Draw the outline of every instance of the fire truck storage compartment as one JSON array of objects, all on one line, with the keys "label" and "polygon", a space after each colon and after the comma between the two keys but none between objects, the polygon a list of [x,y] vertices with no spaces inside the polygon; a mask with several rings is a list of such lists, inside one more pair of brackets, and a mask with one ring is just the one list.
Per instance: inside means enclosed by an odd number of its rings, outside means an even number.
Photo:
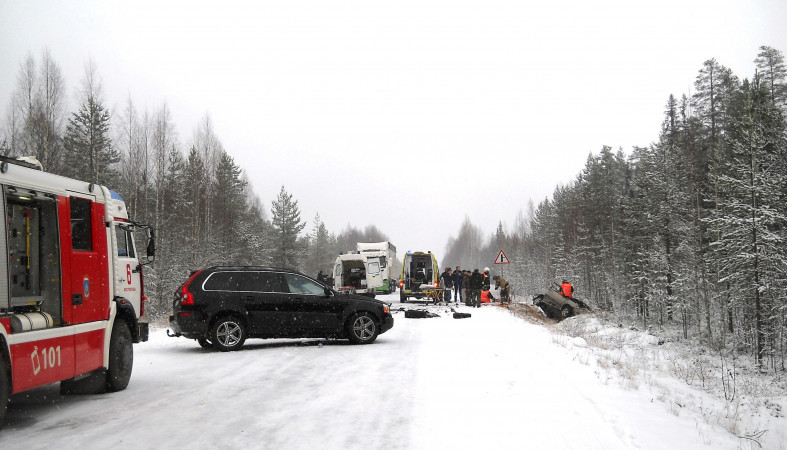
[{"label": "fire truck storage compartment", "polygon": [[50,317],[42,323],[60,325],[62,314],[60,267],[60,247],[59,242],[56,197],[52,194],[46,194],[26,189],[9,186],[3,186],[3,202],[7,220],[0,223],[0,232],[6,239],[7,258],[0,258],[0,273],[7,272],[9,277],[0,277],[0,310],[8,310],[19,313],[32,312],[44,312]]}]

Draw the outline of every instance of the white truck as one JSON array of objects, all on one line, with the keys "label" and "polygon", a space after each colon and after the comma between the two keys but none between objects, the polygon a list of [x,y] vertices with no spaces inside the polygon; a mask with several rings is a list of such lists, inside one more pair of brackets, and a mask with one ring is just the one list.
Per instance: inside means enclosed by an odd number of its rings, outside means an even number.
[{"label": "white truck", "polygon": [[384,294],[388,294],[395,291],[398,283],[395,274],[398,273],[395,266],[398,263],[396,253],[396,247],[389,242],[377,242],[375,243],[357,243],[357,250],[368,258],[375,257],[380,258],[381,270],[383,285],[376,288],[376,293]]},{"label": "white truck", "polygon": [[125,204],[119,195],[105,187],[44,172],[35,159],[0,157],[0,206],[6,220],[0,220],[0,425],[4,419],[10,395],[59,381],[63,394],[82,394],[124,390],[129,383],[133,364],[133,344],[148,340],[148,325],[144,315],[145,302],[142,267],[134,242],[136,233],[143,232],[148,242],[145,263],[152,261],[154,246],[151,228],[129,220]]},{"label": "white truck", "polygon": [[368,257],[358,252],[355,253],[341,254],[335,260],[333,273],[334,279],[334,289],[343,293],[360,294],[374,297],[377,288],[383,285],[380,257]]}]

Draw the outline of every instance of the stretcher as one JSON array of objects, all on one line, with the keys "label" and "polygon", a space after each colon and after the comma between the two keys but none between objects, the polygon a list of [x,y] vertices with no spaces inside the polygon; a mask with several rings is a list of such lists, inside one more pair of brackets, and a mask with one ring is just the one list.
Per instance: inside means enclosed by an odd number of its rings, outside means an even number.
[{"label": "stretcher", "polygon": [[428,304],[430,300],[435,304],[440,301],[442,301],[442,295],[445,290],[444,288],[427,288],[422,290],[423,295],[424,293],[426,303]]}]

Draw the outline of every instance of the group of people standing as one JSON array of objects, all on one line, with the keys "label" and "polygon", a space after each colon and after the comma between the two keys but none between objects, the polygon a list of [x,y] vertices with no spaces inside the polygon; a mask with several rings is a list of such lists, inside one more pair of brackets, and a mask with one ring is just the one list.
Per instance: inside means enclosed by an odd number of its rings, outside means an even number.
[{"label": "group of people standing", "polygon": [[[476,307],[480,307],[482,291],[490,291],[491,285],[490,274],[490,270],[487,266],[481,273],[477,268],[472,271],[460,269],[457,265],[453,273],[451,268],[447,267],[440,277],[440,287],[444,289],[444,301],[451,302],[451,292],[454,291],[454,303],[464,302],[466,306]],[[509,284],[504,278],[494,275],[495,287],[500,289],[501,301],[506,304],[509,299]]]}]

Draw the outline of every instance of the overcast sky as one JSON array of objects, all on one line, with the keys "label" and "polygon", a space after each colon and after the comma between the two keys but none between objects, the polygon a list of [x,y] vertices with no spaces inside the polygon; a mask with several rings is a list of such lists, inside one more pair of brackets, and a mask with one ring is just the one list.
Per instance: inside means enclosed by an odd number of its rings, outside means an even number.
[{"label": "overcast sky", "polygon": [[[531,198],[536,204],[576,177],[590,155],[606,145],[629,152],[634,145],[645,146],[656,140],[668,95],[692,94],[694,80],[704,60],[715,58],[741,78],[752,76],[759,46],[768,45],[787,52],[787,2],[779,0],[539,1],[402,0],[393,2],[336,0],[223,2],[171,1],[0,1],[0,113],[5,117],[22,60],[30,53],[39,61],[45,48],[61,68],[70,94],[78,88],[90,58],[103,81],[106,105],[120,115],[129,96],[139,110],[153,112],[166,102],[176,123],[182,149],[186,149],[199,122],[208,115],[225,149],[246,172],[267,210],[282,186],[297,199],[309,231],[316,212],[335,234],[350,224],[358,228],[376,224],[400,250],[430,250],[442,256],[448,236],[455,236],[465,216],[490,235],[500,220],[509,228]],[[72,94],[69,112],[77,108]]]}]

